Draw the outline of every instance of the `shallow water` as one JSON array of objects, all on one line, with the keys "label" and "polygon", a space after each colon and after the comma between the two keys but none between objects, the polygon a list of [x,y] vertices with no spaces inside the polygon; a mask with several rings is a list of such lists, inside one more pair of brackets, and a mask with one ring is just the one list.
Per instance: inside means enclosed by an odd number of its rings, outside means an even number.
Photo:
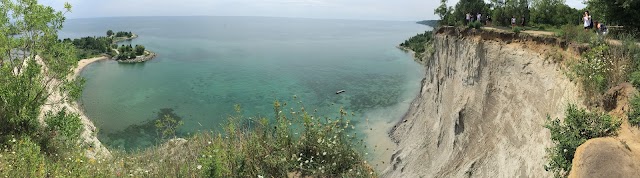
[{"label": "shallow water", "polygon": [[[205,130],[218,129],[228,116],[233,113],[235,103],[242,106],[243,115],[273,117],[273,100],[292,101],[294,95],[304,103],[306,109],[317,109],[319,115],[336,117],[341,106],[354,115],[352,119],[371,146],[392,147],[386,133],[391,125],[400,119],[417,93],[423,73],[422,67],[413,61],[410,55],[396,48],[397,44],[414,35],[431,28],[410,22],[334,20],[252,17],[135,17],[129,18],[69,19],[59,37],[102,36],[109,29],[116,31],[131,31],[141,36],[130,43],[140,44],[157,53],[158,57],[143,64],[119,64],[113,61],[102,61],[90,65],[80,74],[87,79],[81,102],[86,113],[100,130],[99,137],[107,146],[124,148],[128,150],[142,148],[154,144],[153,139],[158,135],[151,129],[144,129],[147,121],[154,119],[163,108],[182,118],[184,125],[179,132],[184,134]],[[390,152],[381,147],[370,155],[376,158],[387,157]],[[337,90],[346,90],[344,94],[336,95]]]}]

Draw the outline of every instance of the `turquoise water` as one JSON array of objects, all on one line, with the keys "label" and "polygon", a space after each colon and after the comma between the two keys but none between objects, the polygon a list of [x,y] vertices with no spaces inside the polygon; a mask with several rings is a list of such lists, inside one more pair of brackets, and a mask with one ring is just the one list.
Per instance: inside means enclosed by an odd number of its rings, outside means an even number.
[{"label": "turquoise water", "polygon": [[[156,133],[143,129],[151,126],[144,123],[155,118],[162,108],[169,109],[185,123],[179,132],[185,134],[206,130],[217,130],[228,116],[234,113],[234,105],[239,103],[245,116],[273,116],[273,103],[275,99],[291,102],[294,95],[303,102],[307,110],[317,109],[319,115],[337,116],[340,106],[356,115],[350,119],[361,124],[357,127],[363,130],[371,125],[382,125],[386,127],[400,119],[419,90],[420,81],[423,75],[423,68],[395,46],[415,34],[429,29],[429,27],[409,22],[336,20],[252,17],[135,17],[130,18],[69,19],[59,37],[102,36],[109,29],[116,31],[131,31],[141,36],[130,43],[143,45],[158,54],[157,58],[142,64],[119,64],[113,61],[103,61],[89,65],[80,75],[87,79],[81,102],[85,111],[99,129],[99,137],[108,146],[125,148],[129,150],[152,145]],[[368,132],[370,140],[384,139],[389,128],[375,128],[375,133]],[[336,95],[336,90],[346,90],[344,94]]]}]

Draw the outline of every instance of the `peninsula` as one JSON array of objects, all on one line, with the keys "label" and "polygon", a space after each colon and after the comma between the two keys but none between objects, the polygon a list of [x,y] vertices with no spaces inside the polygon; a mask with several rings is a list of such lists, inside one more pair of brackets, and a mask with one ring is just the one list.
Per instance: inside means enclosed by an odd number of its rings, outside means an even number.
[{"label": "peninsula", "polygon": [[153,59],[157,54],[148,50],[142,45],[122,45],[118,46],[118,43],[126,41],[131,41],[139,36],[130,32],[126,32],[122,31],[114,33],[111,29],[106,32],[107,36],[95,37],[90,36],[74,39],[67,38],[61,41],[71,43],[77,48],[76,54],[79,59],[87,59],[91,58],[94,59],[103,57],[115,60],[120,63],[138,63],[147,61]]}]

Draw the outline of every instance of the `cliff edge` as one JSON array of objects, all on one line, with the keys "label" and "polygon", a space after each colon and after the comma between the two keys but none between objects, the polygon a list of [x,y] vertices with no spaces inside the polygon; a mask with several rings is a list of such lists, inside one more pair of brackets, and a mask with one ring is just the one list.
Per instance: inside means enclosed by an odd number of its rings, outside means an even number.
[{"label": "cliff edge", "polygon": [[426,72],[419,95],[413,102],[403,120],[395,126],[390,135],[399,146],[391,158],[392,165],[383,173],[383,177],[551,177],[552,173],[544,171],[546,148],[551,146],[550,133],[543,126],[547,116],[562,118],[567,103],[582,103],[579,98],[578,87],[563,74],[557,63],[549,59],[550,54],[560,48],[567,49],[567,44],[554,38],[523,36],[511,33],[440,28],[434,36],[435,54],[425,61]]}]

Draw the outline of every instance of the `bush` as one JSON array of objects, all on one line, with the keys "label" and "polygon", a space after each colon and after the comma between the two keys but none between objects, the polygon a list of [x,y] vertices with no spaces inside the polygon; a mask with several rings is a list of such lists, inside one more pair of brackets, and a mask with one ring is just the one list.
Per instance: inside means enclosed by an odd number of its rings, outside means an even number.
[{"label": "bush", "polygon": [[522,28],[517,26],[513,28],[512,31],[517,34],[519,34],[522,30]]},{"label": "bush", "polygon": [[630,110],[628,113],[628,117],[630,125],[635,126],[640,126],[640,95],[635,95],[630,101]]},{"label": "bush", "polygon": [[276,101],[274,105],[275,117],[275,124],[264,118],[253,120],[247,124],[241,125],[240,115],[232,117],[225,128],[225,133],[215,136],[210,146],[206,147],[203,157],[199,159],[207,177],[286,177],[290,174],[294,174],[300,177],[366,177],[373,176],[373,170],[367,166],[362,156],[356,149],[355,135],[349,133],[354,128],[350,121],[343,119],[347,112],[341,111],[341,116],[335,120],[317,118],[306,112],[303,108],[297,111],[292,109],[288,112],[284,112],[280,109],[283,105]]},{"label": "bush", "polygon": [[608,70],[611,70],[609,59],[609,57],[605,54],[609,48],[606,44],[602,44],[593,48],[585,53],[578,63],[572,66],[573,72],[578,76],[578,80],[581,82],[585,92],[587,92],[587,96],[594,96],[605,91],[608,83]]},{"label": "bush", "polygon": [[596,37],[596,33],[594,33],[591,31],[585,31],[582,27],[569,24],[563,26],[562,25],[561,30],[555,35],[567,41],[569,41],[579,43],[588,43],[592,40],[591,39]]},{"label": "bush", "polygon": [[468,28],[481,29],[482,25],[483,24],[479,21],[472,21],[474,22],[470,22],[467,26]]},{"label": "bush", "polygon": [[598,113],[588,112],[584,109],[580,109],[575,105],[571,104],[566,108],[564,121],[557,119],[551,119],[548,115],[545,128],[549,129],[551,134],[551,138],[555,145],[555,146],[547,149],[547,156],[548,162],[544,169],[548,171],[553,171],[556,177],[566,177],[569,172],[570,172],[574,155],[577,148],[579,146],[588,140],[593,138],[611,136],[617,134],[617,130],[620,128],[621,122],[604,113]]}]

